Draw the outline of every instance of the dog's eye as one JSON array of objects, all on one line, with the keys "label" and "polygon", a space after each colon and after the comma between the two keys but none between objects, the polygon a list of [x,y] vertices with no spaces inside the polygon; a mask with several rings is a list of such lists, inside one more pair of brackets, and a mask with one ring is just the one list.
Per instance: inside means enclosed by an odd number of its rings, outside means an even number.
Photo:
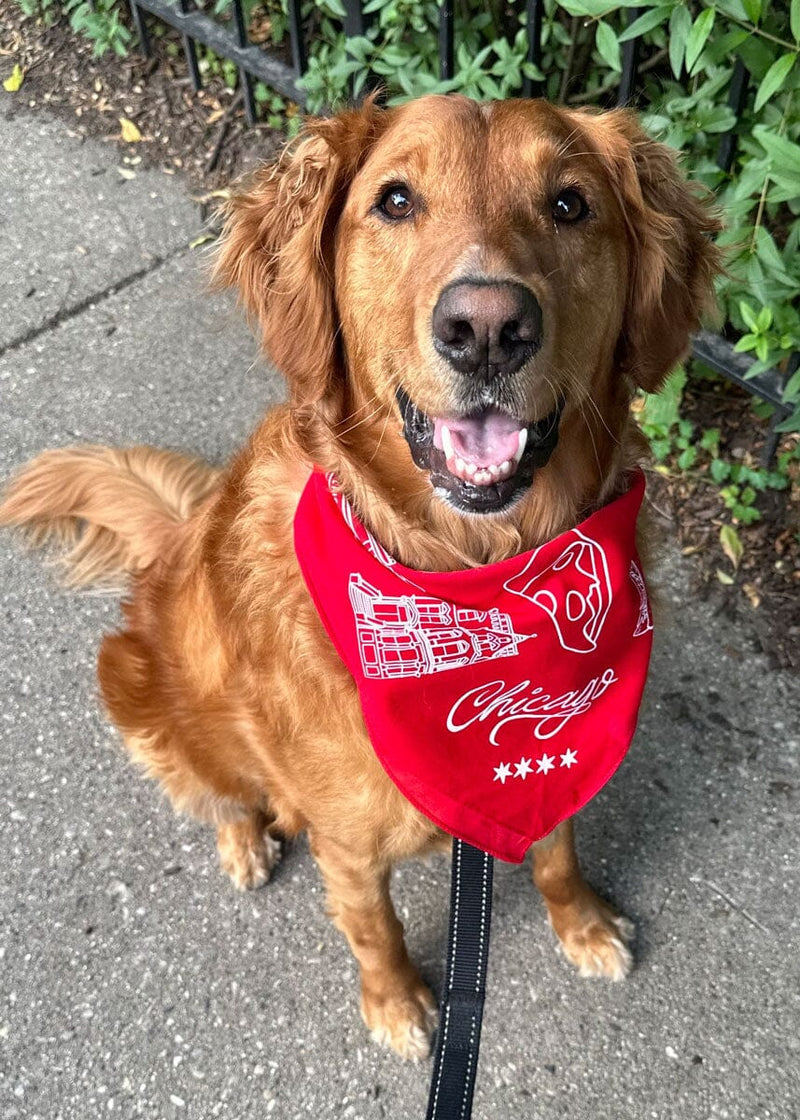
[{"label": "dog's eye", "polygon": [[566,189],[559,194],[553,203],[552,215],[555,222],[561,224],[570,224],[580,221],[588,215],[589,209],[585,200],[576,190]]},{"label": "dog's eye", "polygon": [[415,201],[414,196],[410,189],[403,184],[395,184],[387,189],[382,195],[378,204],[378,210],[385,216],[393,220],[405,219],[413,215],[415,208]]}]

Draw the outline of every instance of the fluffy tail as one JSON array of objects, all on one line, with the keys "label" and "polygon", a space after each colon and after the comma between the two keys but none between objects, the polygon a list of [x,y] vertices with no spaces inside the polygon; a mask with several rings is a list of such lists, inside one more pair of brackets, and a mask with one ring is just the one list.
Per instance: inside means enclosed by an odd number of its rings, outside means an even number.
[{"label": "fluffy tail", "polygon": [[21,528],[35,547],[52,540],[69,550],[61,561],[68,586],[94,585],[119,587],[123,576],[143,569],[163,552],[176,527],[190,517],[201,501],[214,490],[221,472],[193,457],[143,446],[119,450],[96,446],[85,446],[46,451],[26,465],[12,481],[0,502],[0,524]]}]

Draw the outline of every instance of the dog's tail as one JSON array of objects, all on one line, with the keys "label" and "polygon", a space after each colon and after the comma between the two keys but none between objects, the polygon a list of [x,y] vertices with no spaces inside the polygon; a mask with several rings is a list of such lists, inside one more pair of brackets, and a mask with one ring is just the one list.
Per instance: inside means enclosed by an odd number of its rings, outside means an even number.
[{"label": "dog's tail", "polygon": [[202,461],[186,455],[142,446],[118,450],[97,446],[85,446],[46,451],[26,465],[12,481],[0,502],[0,524],[21,528],[35,547],[52,541],[69,550],[61,559],[65,583],[70,586],[94,585],[120,587],[126,575],[142,570],[163,553],[176,529],[216,487],[220,472]]}]

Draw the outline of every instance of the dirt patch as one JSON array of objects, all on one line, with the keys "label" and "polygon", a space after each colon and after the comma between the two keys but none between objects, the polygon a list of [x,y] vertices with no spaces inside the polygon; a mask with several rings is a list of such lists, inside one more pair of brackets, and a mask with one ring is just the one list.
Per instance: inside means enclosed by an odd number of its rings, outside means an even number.
[{"label": "dirt patch", "polygon": [[[24,81],[10,105],[24,111],[42,109],[63,120],[70,135],[97,138],[119,146],[122,165],[134,171],[137,166],[159,168],[169,174],[181,174],[198,196],[226,186],[236,176],[264,161],[270,161],[286,137],[264,123],[247,128],[240,97],[217,75],[204,76],[204,90],[193,91],[182,51],[180,35],[171,28],[152,40],[154,55],[149,61],[134,52],[124,59],[111,54],[95,59],[91,42],[73,32],[63,20],[49,28],[23,15],[11,0],[4,0],[3,30],[0,34],[0,81],[9,77],[16,63],[24,70]],[[121,138],[120,117],[133,122],[143,139],[126,145]]]},{"label": "dirt patch", "polygon": [[[701,454],[697,467],[682,473],[668,459],[666,467],[669,473],[649,472],[649,493],[652,503],[692,563],[692,592],[709,598],[720,612],[752,627],[759,647],[776,667],[800,669],[800,459],[795,458],[786,468],[787,488],[758,490],[753,505],[760,518],[747,526],[734,522],[717,485],[709,478],[710,458]],[[689,380],[684,391],[681,415],[693,423],[698,441],[704,431],[719,429],[719,457],[758,470],[769,423],[754,415],[752,397],[726,381]],[[721,528],[732,523],[743,547],[737,567],[723,549],[720,538]],[[796,450],[800,437],[788,435],[779,444],[778,457]]]},{"label": "dirt patch", "polygon": [[[0,80],[7,78],[16,62],[25,70],[24,84],[13,100],[23,110],[44,109],[64,121],[68,134],[99,138],[117,146],[122,167],[135,175],[137,166],[154,167],[182,176],[206,212],[215,205],[214,191],[224,190],[235,176],[274,156],[285,136],[264,123],[248,129],[240,102],[219,77],[209,76],[204,91],[192,91],[177,32],[170,30],[153,40],[154,58],[92,57],[92,45],[61,23],[48,29],[25,17],[6,0],[7,17],[0,44]],[[732,521],[717,485],[710,480],[708,457],[692,470],[683,473],[667,461],[668,475],[650,471],[650,497],[692,564],[694,593],[710,597],[720,611],[750,626],[760,647],[776,666],[800,668],[800,462],[795,460],[788,469],[790,484],[785,490],[760,490],[754,503],[761,517],[751,525],[735,526],[744,549],[736,568],[720,546],[720,529]],[[684,394],[683,415],[693,423],[698,437],[709,428],[720,429],[719,456],[754,467],[758,466],[768,424],[753,413],[751,397],[726,381],[690,381]],[[135,143],[123,143],[119,118],[133,121],[143,138]],[[778,453],[796,448],[798,436],[784,438]]]}]

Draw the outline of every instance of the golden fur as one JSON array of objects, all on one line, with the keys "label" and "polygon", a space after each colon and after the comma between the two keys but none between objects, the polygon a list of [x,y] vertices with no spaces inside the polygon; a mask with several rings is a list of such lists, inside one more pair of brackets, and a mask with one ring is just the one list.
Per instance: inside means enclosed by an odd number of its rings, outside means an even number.
[{"label": "golden fur", "polygon": [[[618,491],[624,470],[641,454],[628,414],[635,386],[654,390],[682,353],[708,302],[719,257],[709,239],[718,222],[682,180],[671,152],[647,139],[629,113],[590,114],[522,100],[485,105],[450,96],[383,111],[372,104],[328,120],[313,121],[273,168],[265,168],[231,201],[215,270],[218,284],[235,286],[289,386],[289,403],[270,412],[245,448],[222,474],[182,456],[145,449],[77,448],[45,453],[23,470],[7,492],[0,519],[31,531],[37,543],[54,531],[70,544],[70,580],[80,583],[131,575],[124,628],[103,641],[98,668],[103,698],[133,757],[161,782],[177,807],[217,825],[222,863],[239,886],[256,886],[266,878],[277,854],[264,829],[291,835],[305,828],[326,882],[331,916],[346,935],[361,967],[363,1017],[375,1036],[409,1057],[426,1054],[435,1005],[406,952],[387,889],[392,863],[440,845],[443,838],[395,789],[378,763],[365,733],[354,685],[322,629],[299,572],[292,544],[292,515],[313,463],[336,472],[360,517],[391,552],[412,568],[451,569],[500,560],[567,530]],[[457,376],[430,347],[430,314],[441,290],[456,277],[476,273],[528,285],[543,308],[545,343],[513,383],[517,410],[527,423],[548,412],[559,395],[565,399],[559,444],[523,499],[500,516],[464,516],[434,495],[427,473],[413,466],[393,395],[400,384],[428,414],[447,414],[457,392]],[[584,973],[620,978],[630,966],[626,923],[584,883],[567,822],[534,849],[534,876],[566,954]],[[375,198],[388,182],[412,183],[425,205],[417,219],[399,226],[375,218]],[[557,230],[550,215],[551,198],[566,187],[579,187],[592,202],[593,221]]]}]

